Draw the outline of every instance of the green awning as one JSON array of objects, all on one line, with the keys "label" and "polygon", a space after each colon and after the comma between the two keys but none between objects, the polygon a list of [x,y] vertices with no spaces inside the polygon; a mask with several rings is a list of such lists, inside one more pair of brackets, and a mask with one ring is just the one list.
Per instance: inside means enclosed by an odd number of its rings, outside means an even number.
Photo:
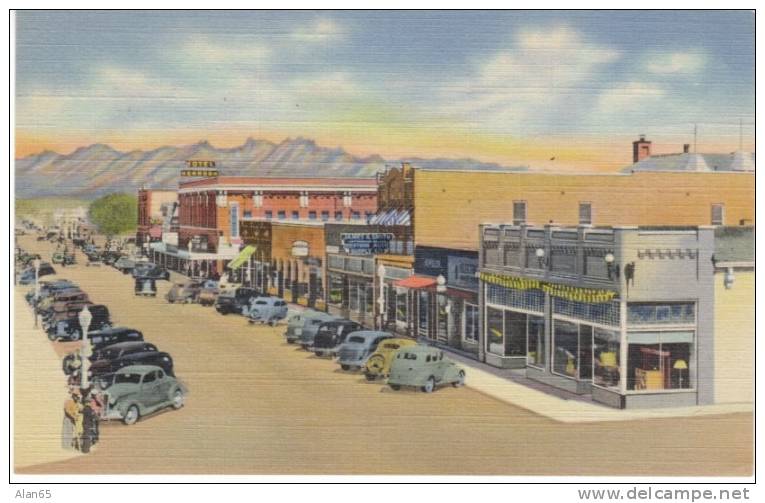
[{"label": "green awning", "polygon": [[256,250],[257,248],[251,245],[248,245],[243,249],[237,257],[228,264],[227,268],[231,270],[235,270],[245,263]]}]

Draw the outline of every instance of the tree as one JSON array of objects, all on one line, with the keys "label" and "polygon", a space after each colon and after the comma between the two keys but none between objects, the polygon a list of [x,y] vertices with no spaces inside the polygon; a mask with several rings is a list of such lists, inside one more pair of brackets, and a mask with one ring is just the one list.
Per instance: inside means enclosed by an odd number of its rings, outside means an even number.
[{"label": "tree", "polygon": [[96,225],[100,233],[107,235],[114,235],[136,230],[137,221],[137,199],[135,196],[123,193],[117,193],[104,196],[92,202],[89,208],[89,218],[92,223]]}]

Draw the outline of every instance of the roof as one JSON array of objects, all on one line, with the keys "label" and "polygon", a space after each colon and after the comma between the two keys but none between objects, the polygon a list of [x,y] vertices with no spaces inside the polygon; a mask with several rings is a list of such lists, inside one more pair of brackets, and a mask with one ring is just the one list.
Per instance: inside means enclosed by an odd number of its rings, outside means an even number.
[{"label": "roof", "polygon": [[681,153],[657,155],[653,155],[624,168],[622,172],[643,171],[675,171],[692,172],[739,171],[743,172],[755,170],[754,154],[745,152],[739,151],[731,154],[711,154]]},{"label": "roof", "polygon": [[183,188],[229,185],[241,186],[286,187],[301,187],[305,188],[312,187],[346,187],[377,188],[377,182],[376,178],[341,177],[332,177],[322,178],[316,177],[310,178],[288,177],[257,177],[235,176],[220,176],[182,182],[178,185]]},{"label": "roof", "polygon": [[748,226],[723,226],[715,228],[715,245],[714,258],[715,262],[754,262],[754,250],[755,246],[754,227]]},{"label": "roof", "polygon": [[393,284],[394,286],[415,289],[419,289],[433,287],[436,283],[436,279],[430,277],[424,276],[412,275],[407,278],[395,281]]},{"label": "roof", "polygon": [[144,374],[148,372],[156,370],[162,368],[154,365],[130,365],[120,369],[115,372],[115,374],[122,374],[131,373]]}]

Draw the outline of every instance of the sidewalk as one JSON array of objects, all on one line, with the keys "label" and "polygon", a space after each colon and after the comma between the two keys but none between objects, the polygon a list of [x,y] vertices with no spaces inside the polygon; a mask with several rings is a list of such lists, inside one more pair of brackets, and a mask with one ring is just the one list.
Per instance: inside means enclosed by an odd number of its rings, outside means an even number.
[{"label": "sidewalk", "polygon": [[687,407],[619,410],[593,402],[588,395],[575,395],[526,378],[524,371],[511,371],[501,370],[449,351],[449,357],[467,369],[467,386],[483,394],[559,422],[570,423],[622,421],[676,417],[681,417],[715,415],[744,412],[753,412],[753,404],[746,403],[721,404]]},{"label": "sidewalk", "polygon": [[63,405],[66,398],[66,381],[61,369],[61,361],[41,328],[34,329],[34,317],[31,309],[24,300],[24,293],[30,288],[26,286],[16,286],[14,294],[14,325],[13,329],[14,345],[13,351],[14,365],[14,468],[19,468],[64,460],[81,455],[77,451],[65,450],[61,445],[63,414]]}]

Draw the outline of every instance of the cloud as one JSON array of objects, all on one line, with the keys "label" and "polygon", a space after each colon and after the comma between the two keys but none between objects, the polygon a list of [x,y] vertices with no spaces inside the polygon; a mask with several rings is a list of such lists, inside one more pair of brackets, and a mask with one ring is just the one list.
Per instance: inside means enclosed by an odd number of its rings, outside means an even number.
[{"label": "cloud", "polygon": [[332,40],[338,40],[344,37],[344,31],[338,23],[328,18],[319,18],[309,24],[297,28],[291,34],[291,38],[296,41],[304,43],[320,43]]},{"label": "cloud", "polygon": [[644,64],[644,69],[650,73],[663,75],[680,74],[694,74],[703,69],[706,63],[706,58],[703,54],[686,52],[677,52],[666,54],[656,54],[646,60]]},{"label": "cloud", "polygon": [[216,63],[221,64],[236,63],[241,64],[266,62],[272,55],[271,49],[264,44],[251,40],[233,40],[228,43],[224,41],[216,40],[202,36],[194,36],[181,43],[181,54],[193,62]]},{"label": "cloud", "polygon": [[474,74],[466,80],[446,86],[441,98],[444,110],[449,114],[475,116],[480,115],[479,122],[503,129],[526,122],[531,118],[547,113],[557,113],[572,103],[578,96],[592,94],[597,85],[598,75],[605,67],[619,58],[620,54],[616,49],[586,40],[583,36],[571,28],[562,26],[549,29],[528,29],[518,32],[511,47],[496,53],[477,65]]},{"label": "cloud", "polygon": [[664,97],[667,91],[655,84],[640,82],[627,82],[615,86],[601,93],[598,99],[597,111],[601,113],[608,113],[619,114],[641,109]]}]

